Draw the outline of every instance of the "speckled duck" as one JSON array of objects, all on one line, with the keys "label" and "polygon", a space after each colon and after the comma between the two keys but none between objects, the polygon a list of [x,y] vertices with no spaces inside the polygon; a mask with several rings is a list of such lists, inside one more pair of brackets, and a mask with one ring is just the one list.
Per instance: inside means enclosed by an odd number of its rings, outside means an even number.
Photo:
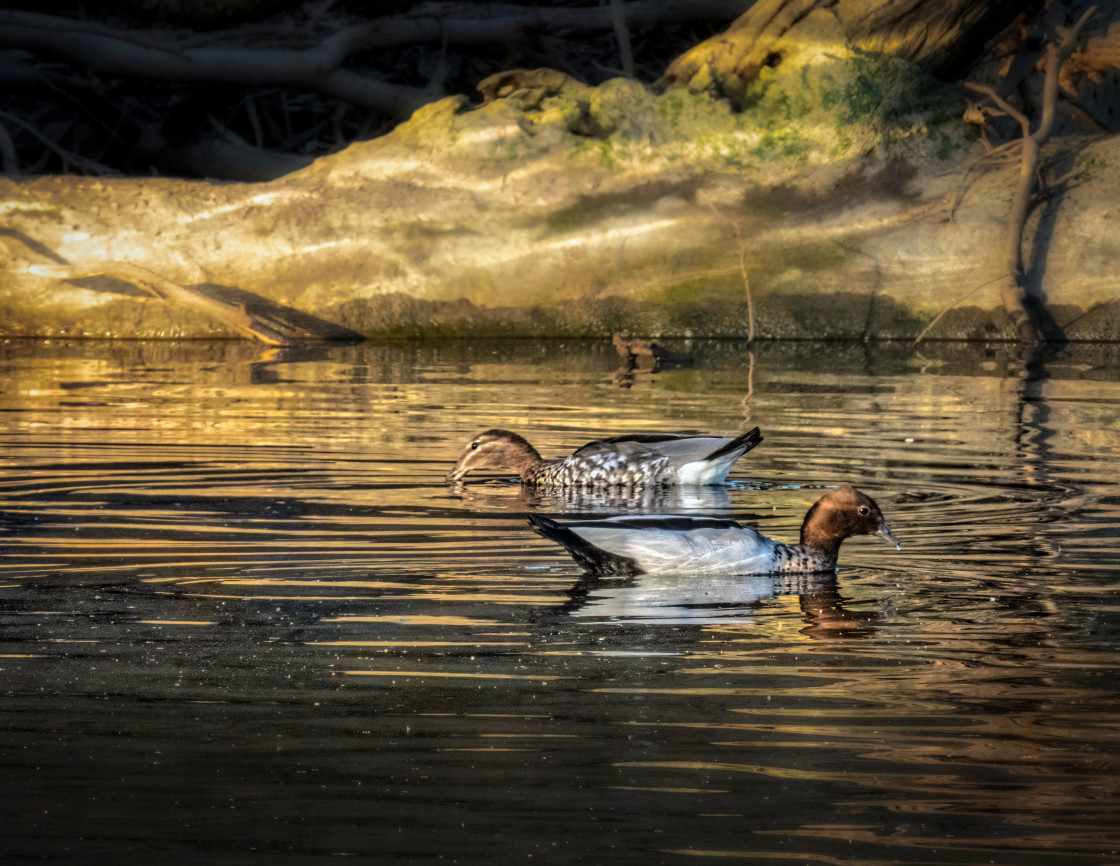
[{"label": "speckled duck", "polygon": [[538,533],[562,545],[584,569],[595,576],[676,573],[698,574],[735,573],[742,574],[835,572],[840,544],[853,535],[877,535],[901,547],[874,500],[849,485],[828,491],[808,511],[802,525],[799,544],[787,545],[768,538],[729,519],[662,516],[620,517],[564,524],[536,515],[529,515],[529,522]]},{"label": "speckled duck", "polygon": [[525,484],[545,487],[578,488],[636,487],[662,485],[708,485],[723,484],[734,462],[763,440],[758,427],[736,438],[680,436],[671,434],[623,435],[588,443],[566,458],[545,460],[527,440],[518,434],[498,429],[487,430],[471,441],[447,477],[449,481],[458,481],[472,470],[486,468],[508,469],[517,473]]}]

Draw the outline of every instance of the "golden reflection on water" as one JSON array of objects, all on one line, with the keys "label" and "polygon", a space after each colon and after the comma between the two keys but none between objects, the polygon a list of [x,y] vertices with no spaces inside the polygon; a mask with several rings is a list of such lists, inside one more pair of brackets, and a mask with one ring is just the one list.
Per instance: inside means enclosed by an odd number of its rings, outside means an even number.
[{"label": "golden reflection on water", "polygon": [[482,646],[489,647],[528,646],[528,642],[468,641],[408,640],[366,640],[364,641],[317,641],[307,642],[312,646],[350,646],[373,647],[449,647],[468,646],[473,647]]},{"label": "golden reflection on water", "polygon": [[[487,842],[500,837],[509,858],[546,857],[534,844],[573,843],[560,857],[608,861],[622,849],[646,863],[673,854],[762,862],[992,861],[1010,866],[1108,860],[1120,846],[1117,825],[1120,538],[1120,365],[1105,351],[1051,364],[1033,380],[1003,351],[932,346],[921,359],[902,347],[821,346],[801,355],[783,347],[694,346],[695,367],[633,377],[619,390],[610,347],[504,344],[493,347],[348,347],[309,357],[238,347],[67,347],[44,357],[0,348],[9,387],[0,392],[0,492],[5,494],[0,732],[12,827],[29,827],[16,852],[57,857],[71,837],[61,815],[89,815],[84,838],[147,838],[172,856],[208,856],[176,822],[207,827],[210,843],[321,855],[325,848],[399,860],[494,856]],[[587,580],[561,550],[528,530],[524,514],[707,513],[733,516],[787,542],[823,488],[848,481],[872,492],[903,542],[901,553],[862,538],[845,543],[839,576],[828,580]],[[620,497],[524,490],[504,476],[449,487],[442,478],[467,440],[499,425],[521,431],[547,456],[563,455],[598,435],[658,429],[732,433],[757,422],[767,439],[736,468],[729,488]],[[234,832],[211,818],[233,801],[242,817]]]},{"label": "golden reflection on water", "polygon": [[357,616],[325,617],[322,621],[327,623],[334,622],[351,624],[358,623],[367,623],[388,622],[400,625],[421,626],[444,626],[449,627],[497,625],[501,623],[496,620],[480,620],[456,616],[414,615],[385,615],[381,616]]},{"label": "golden reflection on water", "polygon": [[552,676],[545,678],[536,675],[481,672],[458,672],[431,670],[344,670],[340,673],[357,676],[386,677],[406,679],[417,678],[423,679],[432,678],[442,678],[482,680],[496,679],[505,680],[524,680],[539,681],[543,685],[547,685],[549,680],[564,679],[569,679],[563,676]]}]

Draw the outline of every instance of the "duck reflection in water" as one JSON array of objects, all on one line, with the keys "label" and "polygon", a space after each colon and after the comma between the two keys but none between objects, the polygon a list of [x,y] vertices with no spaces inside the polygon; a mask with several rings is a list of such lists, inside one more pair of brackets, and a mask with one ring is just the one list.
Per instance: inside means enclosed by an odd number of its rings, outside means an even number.
[{"label": "duck reflection in water", "polygon": [[784,596],[796,595],[805,623],[802,633],[818,639],[865,637],[872,633],[871,626],[879,616],[878,610],[851,610],[839,591],[836,573],[826,573],[791,575],[710,575],[693,580],[681,575],[637,575],[621,579],[605,579],[588,575],[582,577],[569,589],[569,600],[554,612],[588,621],[639,624],[708,626],[731,623],[755,616],[770,603]]},{"label": "duck reflection in water", "polygon": [[691,513],[731,515],[731,489],[762,489],[765,485],[734,481],[731,485],[691,487],[669,486],[588,489],[578,488],[546,488],[530,487],[500,479],[488,479],[480,483],[467,485],[460,482],[449,485],[448,496],[461,501],[475,511],[491,509],[506,510],[518,509],[530,511],[551,510],[589,515],[642,514]]}]

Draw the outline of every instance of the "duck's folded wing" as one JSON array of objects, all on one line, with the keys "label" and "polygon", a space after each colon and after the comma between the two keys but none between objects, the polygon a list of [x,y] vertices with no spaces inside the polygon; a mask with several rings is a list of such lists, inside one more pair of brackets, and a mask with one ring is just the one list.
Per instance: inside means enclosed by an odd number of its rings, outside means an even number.
[{"label": "duck's folded wing", "polygon": [[[659,451],[670,444],[688,440],[697,441],[693,438],[676,434],[627,434],[591,441],[573,452],[572,457],[586,457],[598,454],[622,454],[647,453],[655,447]],[[718,443],[729,441],[715,437],[704,437],[704,440]]]},{"label": "duck's folded wing", "polygon": [[766,573],[773,569],[774,542],[734,522],[709,519],[674,518],[670,521],[656,518],[639,519],[624,518],[570,526],[571,531],[588,544],[611,555],[632,561],[641,572],[653,574],[672,572],[718,573]]}]

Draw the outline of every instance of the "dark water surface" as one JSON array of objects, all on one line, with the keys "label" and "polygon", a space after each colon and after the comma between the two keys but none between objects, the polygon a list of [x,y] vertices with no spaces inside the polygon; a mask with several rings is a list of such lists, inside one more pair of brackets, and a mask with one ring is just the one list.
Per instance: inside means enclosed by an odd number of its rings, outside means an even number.
[{"label": "dark water surface", "polygon": [[[346,854],[367,861],[671,863],[703,858],[737,863],[1120,864],[1120,347],[1071,347],[1026,368],[1006,348],[764,344],[752,359],[741,344],[694,344],[695,367],[623,376],[610,346],[524,343],[336,348],[299,356],[238,344],[8,344],[0,345],[0,837],[3,862],[317,862]],[[836,580],[746,578],[586,581],[562,550],[529,531],[524,516],[650,511],[732,515],[788,542],[823,486],[853,482],[876,498],[903,544],[901,552],[871,537],[847,541]],[[600,435],[652,429],[734,434],[758,423],[767,440],[737,466],[729,488],[620,501],[527,493],[498,476],[450,488],[442,478],[470,436],[493,425],[516,429],[553,457]]]}]

